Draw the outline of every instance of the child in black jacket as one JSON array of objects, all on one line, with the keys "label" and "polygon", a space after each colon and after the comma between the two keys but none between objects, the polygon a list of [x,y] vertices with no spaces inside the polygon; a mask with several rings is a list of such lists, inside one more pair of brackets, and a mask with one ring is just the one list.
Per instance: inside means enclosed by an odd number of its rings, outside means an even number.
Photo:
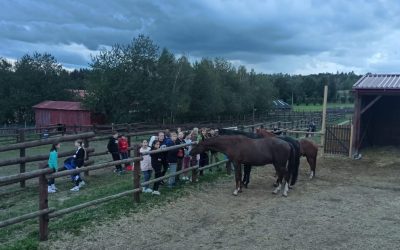
[{"label": "child in black jacket", "polygon": [[[159,177],[163,176],[162,173],[163,157],[163,153],[158,153],[154,154],[151,154],[151,163],[152,167],[155,172],[155,178],[159,178]],[[160,181],[158,181],[154,183],[153,190],[152,194],[156,195],[160,195],[160,192],[158,191],[160,183]],[[160,148],[160,141],[154,141],[153,145],[151,148],[151,150],[156,150]]]},{"label": "child in black jacket", "polygon": [[[116,161],[121,160],[119,151],[118,140],[118,132],[113,132],[113,134],[108,143],[107,146],[108,151],[112,156],[113,161]],[[122,166],[120,165],[115,165],[116,169],[115,172],[121,174],[122,174]]]},{"label": "child in black jacket", "polygon": [[[75,166],[76,168],[80,168],[84,166],[85,154],[84,145],[82,140],[76,140],[75,143],[76,148],[77,146],[77,150],[73,157]],[[79,173],[78,172],[73,178],[75,185],[70,191],[79,191],[82,186],[86,184],[85,183],[81,178]]]}]

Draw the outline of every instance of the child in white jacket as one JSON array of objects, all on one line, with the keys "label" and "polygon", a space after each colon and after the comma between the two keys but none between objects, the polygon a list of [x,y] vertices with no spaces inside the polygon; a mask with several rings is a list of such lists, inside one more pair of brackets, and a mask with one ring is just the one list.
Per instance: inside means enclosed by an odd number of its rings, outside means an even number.
[{"label": "child in white jacket", "polygon": [[[142,173],[144,177],[144,180],[145,182],[150,180],[152,174],[151,157],[150,155],[142,155],[143,159],[140,163]],[[142,146],[140,149],[140,153],[142,154],[151,150],[151,149],[148,145],[147,139],[142,142]],[[149,185],[144,185],[143,188],[143,192],[148,193],[152,193],[153,191],[150,187],[149,189]]]}]

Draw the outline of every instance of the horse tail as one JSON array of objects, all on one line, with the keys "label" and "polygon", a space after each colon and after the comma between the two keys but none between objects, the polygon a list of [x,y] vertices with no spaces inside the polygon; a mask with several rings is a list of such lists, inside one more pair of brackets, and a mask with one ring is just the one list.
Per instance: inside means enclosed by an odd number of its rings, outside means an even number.
[{"label": "horse tail", "polygon": [[300,149],[300,145],[298,142],[294,142],[293,145],[293,152],[294,156],[292,173],[291,174],[291,181],[290,185],[293,186],[296,182],[298,178],[299,169],[300,161],[300,155],[301,157]]}]

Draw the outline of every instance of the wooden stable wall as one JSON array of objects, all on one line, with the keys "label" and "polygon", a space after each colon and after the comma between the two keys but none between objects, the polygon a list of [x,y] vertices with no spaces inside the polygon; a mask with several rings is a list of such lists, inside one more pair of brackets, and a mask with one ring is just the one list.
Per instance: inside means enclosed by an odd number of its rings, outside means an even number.
[{"label": "wooden stable wall", "polygon": [[[370,146],[396,145],[400,145],[400,96],[383,96],[369,109],[362,115],[361,120],[361,147]],[[369,103],[376,96],[365,96],[364,98],[365,102]]]}]

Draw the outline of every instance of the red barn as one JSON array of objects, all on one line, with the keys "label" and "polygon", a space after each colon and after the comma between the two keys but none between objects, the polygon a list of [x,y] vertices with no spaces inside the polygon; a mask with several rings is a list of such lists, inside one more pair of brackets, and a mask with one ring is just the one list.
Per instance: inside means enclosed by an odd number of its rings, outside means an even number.
[{"label": "red barn", "polygon": [[35,121],[36,127],[40,127],[59,124],[63,124],[68,126],[79,125],[91,125],[91,115],[90,111],[82,107],[81,102],[57,101],[45,101],[34,106],[33,106],[35,113]]}]

